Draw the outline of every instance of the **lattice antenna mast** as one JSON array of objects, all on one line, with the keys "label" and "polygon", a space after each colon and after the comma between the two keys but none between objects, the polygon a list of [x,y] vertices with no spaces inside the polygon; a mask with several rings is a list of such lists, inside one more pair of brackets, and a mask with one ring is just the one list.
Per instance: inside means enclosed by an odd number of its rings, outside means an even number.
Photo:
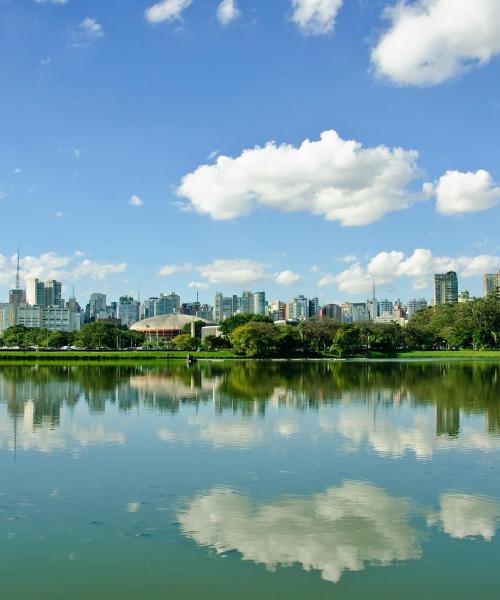
[{"label": "lattice antenna mast", "polygon": [[18,245],[17,258],[16,278],[16,290],[19,290],[20,288],[20,249]]},{"label": "lattice antenna mast", "polygon": [[373,278],[373,280],[372,299],[375,300],[376,298],[376,289],[375,278]]}]

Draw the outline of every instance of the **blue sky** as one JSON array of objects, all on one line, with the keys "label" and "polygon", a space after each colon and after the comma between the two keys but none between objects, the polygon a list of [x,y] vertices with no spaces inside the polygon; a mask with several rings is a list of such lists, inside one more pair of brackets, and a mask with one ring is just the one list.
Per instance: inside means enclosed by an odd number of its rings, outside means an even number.
[{"label": "blue sky", "polygon": [[301,292],[327,302],[366,298],[375,276],[379,297],[431,297],[432,272],[453,267],[459,272],[460,288],[481,295],[481,274],[500,268],[499,210],[500,84],[500,7],[497,0],[420,0],[394,8],[392,0],[237,0],[220,9],[220,0],[164,0],[151,12],[155,0],[0,0],[0,218],[0,292],[3,299],[14,282],[13,254],[21,244],[23,276],[60,277],[70,289],[73,279],[82,301],[91,291],[105,291],[111,297],[140,290],[143,297],[176,290],[186,302],[197,296],[211,303],[216,291],[267,290],[269,298],[287,299]]}]

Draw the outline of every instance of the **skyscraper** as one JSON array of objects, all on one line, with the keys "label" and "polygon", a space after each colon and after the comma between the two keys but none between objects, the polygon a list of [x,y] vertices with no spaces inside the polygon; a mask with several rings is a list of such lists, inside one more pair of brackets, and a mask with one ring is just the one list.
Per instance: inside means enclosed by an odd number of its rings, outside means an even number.
[{"label": "skyscraper", "polygon": [[45,306],[45,287],[43,283],[36,278],[32,278],[27,281],[26,300],[27,304],[34,306]]},{"label": "skyscraper", "polygon": [[253,313],[259,315],[265,315],[266,311],[266,296],[265,292],[257,292],[253,294]]},{"label": "skyscraper", "polygon": [[107,303],[106,295],[101,293],[91,293],[89,304],[90,308],[90,319],[96,319],[100,312],[106,312],[106,301]]},{"label": "skyscraper", "polygon": [[440,305],[458,302],[458,278],[456,272],[452,271],[445,274],[434,274],[434,305]]},{"label": "skyscraper", "polygon": [[485,298],[489,297],[494,296],[500,297],[500,269],[498,273],[492,274],[485,274],[483,277],[483,284],[484,296]]},{"label": "skyscraper", "polygon": [[44,287],[45,300],[44,307],[61,307],[62,283],[55,280],[52,280],[45,282]]},{"label": "skyscraper", "polygon": [[242,292],[241,301],[241,312],[244,313],[252,313],[253,311],[253,293],[250,291],[244,291]]}]

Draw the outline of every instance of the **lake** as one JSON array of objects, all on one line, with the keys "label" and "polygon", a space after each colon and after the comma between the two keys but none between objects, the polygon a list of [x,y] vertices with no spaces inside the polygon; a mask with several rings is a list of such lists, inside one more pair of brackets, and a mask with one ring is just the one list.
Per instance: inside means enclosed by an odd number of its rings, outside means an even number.
[{"label": "lake", "polygon": [[195,598],[216,599],[348,599],[498,599],[500,578],[500,366],[494,363],[468,362],[232,362],[183,364],[0,366],[0,595],[7,600],[74,600]]}]

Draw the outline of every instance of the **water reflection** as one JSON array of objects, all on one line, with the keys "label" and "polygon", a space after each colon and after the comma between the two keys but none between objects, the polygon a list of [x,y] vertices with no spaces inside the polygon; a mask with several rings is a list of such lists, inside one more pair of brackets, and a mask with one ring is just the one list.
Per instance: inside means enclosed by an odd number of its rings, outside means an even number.
[{"label": "water reflection", "polygon": [[180,526],[183,533],[200,545],[212,547],[220,554],[233,550],[239,551],[243,559],[263,564],[270,569],[299,563],[305,571],[313,569],[320,571],[323,579],[336,583],[344,571],[361,571],[366,563],[382,565],[419,558],[421,554],[419,531],[410,525],[411,502],[405,498],[392,497],[380,488],[363,482],[345,482],[339,487],[332,487],[323,492],[304,499],[285,499],[267,503],[258,503],[234,491],[216,488],[194,499],[179,515]]},{"label": "water reflection", "polygon": [[[22,425],[20,449],[63,450],[68,444],[54,433],[61,428],[62,413],[70,414],[77,406],[86,406],[91,414],[104,414],[108,407],[123,413],[138,409],[173,415],[181,413],[185,407],[205,407],[212,410],[212,418],[200,415],[190,419],[188,431],[172,431],[162,427],[157,434],[163,441],[189,443],[197,440],[217,447],[253,447],[262,443],[265,435],[272,435],[285,440],[301,434],[301,418],[306,413],[318,415],[319,433],[341,435],[353,452],[366,443],[379,454],[397,457],[411,451],[419,458],[430,458],[436,450],[453,449],[489,451],[500,447],[500,388],[499,367],[494,364],[468,363],[408,363],[248,362],[226,363],[201,363],[190,369],[184,365],[88,366],[84,365],[27,367],[12,365],[0,367],[0,407],[5,406],[11,421],[0,420],[0,446],[11,447],[16,426]],[[125,434],[116,431],[108,432],[102,429],[72,432],[73,437],[80,446],[98,443],[125,443]],[[269,411],[278,414],[281,409],[297,410],[297,418],[263,419]]]}]

